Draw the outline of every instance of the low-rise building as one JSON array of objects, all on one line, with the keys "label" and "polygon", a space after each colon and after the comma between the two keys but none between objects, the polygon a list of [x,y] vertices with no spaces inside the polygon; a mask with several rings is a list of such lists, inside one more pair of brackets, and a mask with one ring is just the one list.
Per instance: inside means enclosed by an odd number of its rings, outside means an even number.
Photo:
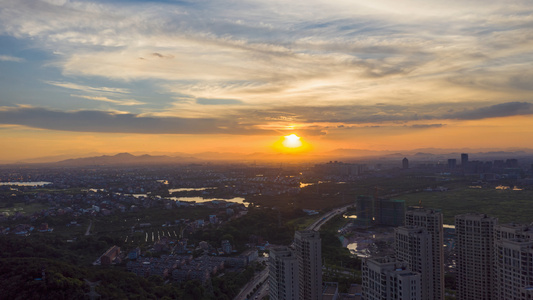
[{"label": "low-rise building", "polygon": [[102,265],[108,265],[112,264],[113,260],[120,254],[120,247],[116,246],[114,246],[109,249],[102,255],[100,259]]}]

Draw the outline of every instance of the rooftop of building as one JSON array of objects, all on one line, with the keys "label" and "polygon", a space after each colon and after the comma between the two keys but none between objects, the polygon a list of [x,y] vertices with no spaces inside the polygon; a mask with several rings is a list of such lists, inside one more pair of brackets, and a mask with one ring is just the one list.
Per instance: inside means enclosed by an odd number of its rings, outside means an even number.
[{"label": "rooftop of building", "polygon": [[533,223],[529,224],[522,224],[512,223],[508,223],[506,224],[499,224],[498,227],[504,229],[512,229],[522,231],[533,231]]},{"label": "rooftop of building", "polygon": [[471,213],[467,213],[458,215],[455,216],[456,219],[461,218],[459,219],[476,220],[484,219],[493,220],[497,220],[497,218],[491,217],[486,214],[482,213],[475,213],[469,212]]}]

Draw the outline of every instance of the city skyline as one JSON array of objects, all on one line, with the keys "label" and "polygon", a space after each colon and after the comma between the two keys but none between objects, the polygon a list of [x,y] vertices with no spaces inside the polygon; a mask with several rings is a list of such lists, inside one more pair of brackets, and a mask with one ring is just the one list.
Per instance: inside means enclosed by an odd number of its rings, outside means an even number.
[{"label": "city skyline", "polygon": [[1,161],[14,161],[36,157],[128,152],[145,153],[168,152],[198,153],[207,151],[246,153],[285,153],[287,149],[275,147],[285,135],[297,134],[306,146],[306,154],[317,154],[338,149],[364,149],[381,151],[410,150],[419,148],[468,149],[533,148],[533,143],[526,137],[533,133],[533,74],[531,67],[533,39],[533,10],[528,1],[515,1],[511,4],[495,1],[445,2],[413,0],[401,3],[385,0],[372,2],[352,1],[289,3],[278,1],[233,1],[229,3],[210,1],[81,1],[47,0],[43,1],[0,1],[0,88],[0,127],[4,145],[0,151]]}]

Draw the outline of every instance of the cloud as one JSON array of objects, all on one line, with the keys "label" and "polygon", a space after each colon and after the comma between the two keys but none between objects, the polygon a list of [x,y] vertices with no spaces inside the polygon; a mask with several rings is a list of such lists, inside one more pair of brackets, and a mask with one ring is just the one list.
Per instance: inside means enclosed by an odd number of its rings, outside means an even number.
[{"label": "cloud", "polygon": [[445,124],[412,124],[414,125],[410,125],[409,127],[417,129],[421,129],[436,128],[440,128],[445,126]]},{"label": "cloud", "polygon": [[206,105],[240,105],[244,103],[240,100],[234,99],[211,99],[203,98],[199,98],[195,100],[197,104]]},{"label": "cloud", "polygon": [[97,101],[101,101],[115,104],[120,105],[128,106],[137,105],[141,105],[145,104],[145,103],[132,99],[127,99],[115,100],[100,96],[93,96],[81,95],[71,94],[71,96],[81,98]]},{"label": "cloud", "polygon": [[61,87],[69,89],[80,90],[80,91],[89,92],[110,93],[127,94],[131,92],[127,89],[120,88],[106,87],[95,87],[66,82],[45,81],[45,83],[52,85]]},{"label": "cloud", "polygon": [[91,110],[69,111],[60,111],[28,106],[20,106],[18,107],[0,107],[0,124],[11,125],[21,125],[36,128],[52,130],[83,132],[126,133],[157,134],[276,134],[276,131],[259,129],[252,125],[244,125],[232,120],[226,119],[204,118],[160,117],[153,117],[136,114]]},{"label": "cloud", "polygon": [[165,55],[158,53],[152,53],[152,56],[159,57],[157,58],[171,59],[175,57],[172,55]]},{"label": "cloud", "polygon": [[[531,97],[531,73],[527,71],[533,58],[533,11],[529,1],[519,0],[510,4],[499,1],[434,1],[408,0],[401,3],[391,0],[362,1],[354,0],[293,2],[279,1],[160,1],[155,4],[141,1],[41,1],[21,0],[0,4],[0,33],[24,40],[43,52],[57,53],[46,65],[58,68],[63,77],[76,78],[77,83],[71,83],[72,79],[46,79],[49,84],[90,94],[81,98],[123,105],[136,104],[112,94],[154,94],[188,99],[170,107],[162,98],[130,96],[148,101],[145,112],[162,115],[195,116],[212,114],[218,121],[231,117],[253,124],[294,122],[350,124],[395,122],[400,123],[429,120],[473,118],[477,111],[479,118],[490,117],[490,106],[504,99],[515,103]],[[131,89],[119,88],[130,82]],[[386,103],[382,106],[372,105],[377,102]]]},{"label": "cloud", "polygon": [[17,62],[23,62],[26,61],[22,58],[6,55],[0,55],[0,61]]},{"label": "cloud", "polygon": [[530,115],[533,114],[533,104],[528,102],[509,102],[473,109],[448,114],[441,116],[446,119],[474,120],[481,119],[503,117],[526,115]]},{"label": "cloud", "polygon": [[[490,105],[475,103],[440,103],[418,104],[405,104],[401,105],[389,104],[367,105],[309,106],[279,106],[268,109],[242,109],[233,117],[244,116],[256,122],[275,122],[312,124],[334,124],[338,127],[354,124],[389,124],[394,123],[398,124],[432,120],[447,120],[451,119],[462,120],[487,119],[497,117],[507,117],[533,114],[533,104],[526,102],[509,102]],[[410,128],[438,128],[446,125],[439,123],[433,124],[409,124]]]},{"label": "cloud", "polygon": [[[120,80],[156,79],[173,81],[184,80],[216,80],[231,81],[240,80],[271,85],[284,91],[312,79],[334,78],[338,74],[350,75],[351,79],[337,85],[337,91],[351,92],[349,82],[359,79],[378,79],[411,74],[429,76],[468,66],[473,57],[477,57],[476,62],[490,60],[496,48],[500,59],[504,44],[509,50],[517,44],[508,42],[531,34],[526,1],[516,1],[514,8],[494,1],[473,12],[473,5],[457,2],[444,6],[434,0],[429,4],[414,0],[402,5],[389,1],[380,1],[370,4],[361,1],[330,3],[315,1],[305,5],[258,1],[223,4],[207,1],[199,3],[178,2],[153,5],[140,2],[128,3],[61,2],[61,7],[21,0],[17,5],[6,5],[3,17],[4,31],[15,36],[31,36],[47,46],[63,49],[64,53],[55,63],[65,74],[95,76]],[[532,39],[520,38],[522,54]]]}]

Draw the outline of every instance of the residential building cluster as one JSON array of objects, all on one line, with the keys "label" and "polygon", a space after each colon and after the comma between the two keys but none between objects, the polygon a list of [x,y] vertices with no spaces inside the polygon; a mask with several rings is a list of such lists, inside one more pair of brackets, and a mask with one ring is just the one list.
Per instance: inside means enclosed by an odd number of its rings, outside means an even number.
[{"label": "residential building cluster", "polygon": [[[529,225],[507,224],[499,225],[497,219],[483,214],[470,213],[455,216],[455,249],[457,293],[455,299],[464,300],[521,300],[532,299],[533,293],[533,226]],[[362,299],[369,300],[379,299],[383,300],[394,299],[414,300],[423,299],[444,299],[443,229],[441,213],[432,209],[414,208],[405,213],[405,225],[395,228],[395,255],[386,257],[375,257],[364,259],[362,270]]]},{"label": "residential building cluster", "polygon": [[533,226],[516,224],[498,224],[498,220],[483,214],[473,214],[456,215],[457,255],[457,261],[458,299],[503,299],[520,300],[533,299]]},{"label": "residential building cluster", "polygon": [[[221,273],[227,268],[237,269],[243,268],[257,260],[258,254],[258,250],[249,250],[240,255],[227,257],[202,255],[196,258],[189,254],[173,255],[162,255],[158,258],[154,257],[143,257],[137,254],[127,256],[132,258],[126,264],[127,270],[132,272],[139,276],[148,277],[151,275],[158,275],[165,279],[171,279],[175,281],[182,282],[190,280],[198,280],[205,284],[211,277]],[[133,250],[134,253],[138,250]]]},{"label": "residential building cluster", "polygon": [[[336,283],[322,283],[321,244],[319,234],[313,231],[297,231],[292,246],[275,248],[270,251],[269,265],[269,287],[270,299],[309,299],[418,300],[444,300],[446,295],[444,285],[444,276],[445,270],[443,241],[444,239],[443,218],[441,211],[419,207],[411,207],[405,212],[403,225],[394,229],[394,253],[386,256],[370,257],[363,259],[361,292],[357,295],[346,295],[338,292]],[[456,300],[533,300],[533,225],[499,224],[497,219],[478,213],[469,213],[455,216],[455,257],[456,267],[454,271],[457,283]]]},{"label": "residential building cluster", "polygon": [[405,212],[405,225],[395,228],[395,257],[378,257],[365,259],[362,265],[362,295],[364,300],[387,299],[417,300],[422,299],[444,300],[443,232],[442,221],[442,213],[429,209],[416,208]]}]

